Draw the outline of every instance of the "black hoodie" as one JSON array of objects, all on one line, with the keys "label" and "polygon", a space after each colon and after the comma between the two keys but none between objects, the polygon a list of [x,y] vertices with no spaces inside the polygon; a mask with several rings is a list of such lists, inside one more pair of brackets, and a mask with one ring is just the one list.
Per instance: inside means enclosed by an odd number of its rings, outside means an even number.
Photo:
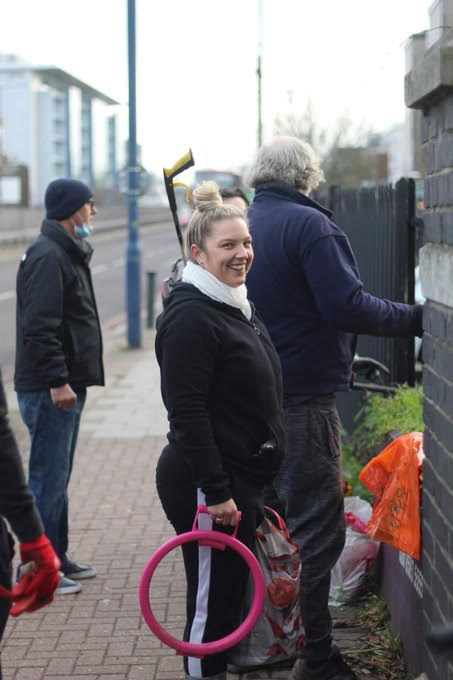
[{"label": "black hoodie", "polygon": [[[250,322],[239,309],[213,300],[189,284],[178,284],[164,303],[164,311],[157,321],[156,354],[161,370],[161,391],[170,424],[169,443],[186,458],[192,472],[194,485],[202,489],[210,506],[230,499],[229,476],[236,475],[259,485],[271,480],[276,475],[283,458],[283,431],[281,370],[279,360],[266,329],[253,310]],[[274,439],[276,449],[260,451],[261,444]]]},{"label": "black hoodie", "polygon": [[27,486],[19,452],[16,441],[8,421],[6,398],[0,371],[0,515],[6,518],[21,543],[36,540],[44,531],[42,523],[31,492]]}]

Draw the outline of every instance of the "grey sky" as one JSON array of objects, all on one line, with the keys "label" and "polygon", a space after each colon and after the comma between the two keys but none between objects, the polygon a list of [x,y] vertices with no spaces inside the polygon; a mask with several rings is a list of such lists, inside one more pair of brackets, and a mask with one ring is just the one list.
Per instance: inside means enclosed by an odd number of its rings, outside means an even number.
[{"label": "grey sky", "polygon": [[[143,163],[156,171],[171,163],[191,145],[198,166],[226,168],[248,163],[256,146],[256,69],[258,0],[172,0],[137,0],[138,136],[143,148]],[[432,0],[274,0],[263,0],[263,109],[265,138],[272,136],[274,117],[288,108],[288,90],[293,93],[294,101],[302,110],[310,97],[322,123],[327,126],[346,111],[356,123],[364,122],[379,131],[404,119],[403,83],[404,73],[404,42],[411,34],[428,28],[428,10]],[[126,0],[38,0],[3,0],[0,40],[1,51],[17,54],[29,61],[56,65],[123,102],[127,102]],[[123,106],[123,135],[126,117]]]}]

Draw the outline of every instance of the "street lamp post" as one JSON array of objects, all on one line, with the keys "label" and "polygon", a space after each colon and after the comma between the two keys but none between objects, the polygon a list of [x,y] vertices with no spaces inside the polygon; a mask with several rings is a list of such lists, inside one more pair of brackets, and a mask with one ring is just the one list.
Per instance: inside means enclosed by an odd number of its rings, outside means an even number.
[{"label": "street lamp post", "polygon": [[141,246],[139,242],[139,217],[138,198],[140,194],[139,179],[140,168],[137,163],[136,116],[136,35],[135,0],[128,0],[128,67],[129,101],[128,188],[128,238],[126,254],[126,296],[128,331],[128,342],[130,347],[141,347]]},{"label": "street lamp post", "polygon": [[263,7],[262,0],[258,0],[258,46],[257,69],[256,71],[257,79],[258,111],[257,136],[257,145],[259,149],[262,144],[262,42],[263,20]]}]

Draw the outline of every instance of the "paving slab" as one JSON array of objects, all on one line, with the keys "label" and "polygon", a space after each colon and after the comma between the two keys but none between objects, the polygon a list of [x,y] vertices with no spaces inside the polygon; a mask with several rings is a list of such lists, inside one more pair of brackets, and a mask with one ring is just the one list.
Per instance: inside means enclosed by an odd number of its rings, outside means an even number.
[{"label": "paving slab", "polygon": [[[5,680],[184,680],[181,658],[155,638],[142,619],[138,599],[139,580],[149,556],[174,533],[163,513],[155,488],[155,469],[157,460],[166,441],[167,419],[160,399],[158,367],[153,352],[153,335],[150,331],[145,334],[143,350],[126,350],[121,335],[116,334],[107,341],[106,373],[108,380],[106,388],[90,388],[83,416],[70,490],[70,556],[97,569],[96,578],[83,581],[81,594],[58,596],[48,608],[9,621],[2,646],[2,662]],[[154,610],[162,624],[176,636],[181,636],[185,617],[185,581],[180,553],[174,550],[160,566],[153,580]],[[347,620],[353,621],[353,610],[344,610],[341,615],[346,624],[335,631],[341,648],[358,648],[362,631]],[[290,669],[252,671],[244,675],[229,674],[229,680],[287,680]],[[18,434],[25,460],[28,442],[21,429]],[[14,403],[10,398],[10,406],[14,412]]]}]

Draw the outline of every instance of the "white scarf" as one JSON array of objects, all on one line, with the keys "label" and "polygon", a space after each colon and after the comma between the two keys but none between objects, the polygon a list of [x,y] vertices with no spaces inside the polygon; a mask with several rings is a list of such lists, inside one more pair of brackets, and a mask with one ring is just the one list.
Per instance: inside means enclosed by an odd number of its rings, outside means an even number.
[{"label": "white scarf", "polygon": [[252,315],[250,303],[247,298],[247,289],[244,283],[237,287],[231,287],[221,281],[212,274],[200,266],[195,264],[189,260],[186,264],[182,276],[182,281],[193,285],[204,294],[215,300],[240,309],[249,321]]}]

